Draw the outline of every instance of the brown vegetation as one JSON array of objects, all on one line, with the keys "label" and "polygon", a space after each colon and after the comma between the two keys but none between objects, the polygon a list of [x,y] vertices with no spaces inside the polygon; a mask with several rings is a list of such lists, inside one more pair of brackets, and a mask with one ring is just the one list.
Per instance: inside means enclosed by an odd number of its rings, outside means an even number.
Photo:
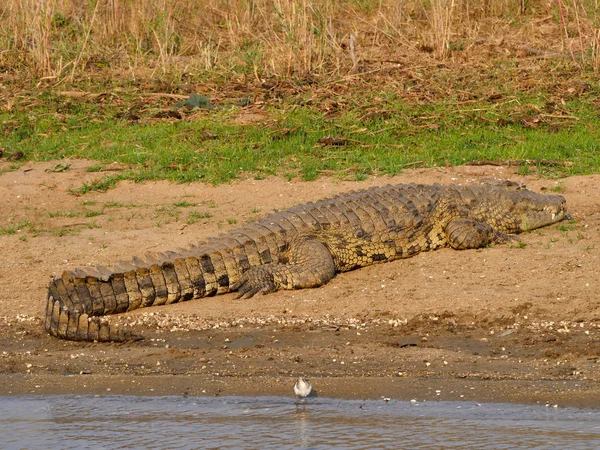
[{"label": "brown vegetation", "polygon": [[399,64],[467,58],[474,60],[489,59],[488,51],[476,51],[487,46],[501,46],[504,53],[547,58],[569,58],[583,67],[599,69],[600,61],[600,26],[597,0],[548,0],[540,2],[525,0],[409,0],[400,2],[393,0],[198,0],[93,0],[85,2],[74,0],[5,0],[0,7],[0,49],[0,72],[26,73],[53,81],[71,80],[76,76],[106,68],[117,69],[133,78],[150,73],[203,75],[209,72],[223,75],[238,72],[254,77],[289,77],[299,73],[335,77],[341,73],[380,70],[376,64]]}]

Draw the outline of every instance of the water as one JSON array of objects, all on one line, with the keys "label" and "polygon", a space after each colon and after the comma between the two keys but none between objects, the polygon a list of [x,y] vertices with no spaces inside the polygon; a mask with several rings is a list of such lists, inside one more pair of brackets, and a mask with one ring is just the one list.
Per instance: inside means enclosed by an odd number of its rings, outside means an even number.
[{"label": "water", "polygon": [[274,397],[194,397],[132,397],[118,396],[96,397],[59,396],[31,397],[0,397],[0,449],[190,449],[271,448],[284,449],[301,448],[322,449],[334,447],[348,449],[382,448],[543,449],[600,449],[600,410],[588,410],[505,404],[478,404],[466,402],[445,402],[357,401],[317,398],[310,398],[307,405],[296,408],[292,398]]}]

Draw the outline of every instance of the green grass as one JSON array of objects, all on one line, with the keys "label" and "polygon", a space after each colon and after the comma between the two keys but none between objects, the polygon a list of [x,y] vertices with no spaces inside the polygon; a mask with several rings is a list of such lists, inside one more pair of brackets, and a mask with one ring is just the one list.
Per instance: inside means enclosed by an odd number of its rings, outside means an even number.
[{"label": "green grass", "polygon": [[5,227],[0,227],[0,235],[12,235],[17,233],[17,227],[14,225],[9,225]]},{"label": "green grass", "polygon": [[11,235],[15,234],[24,229],[27,228],[31,230],[32,226],[31,222],[25,220],[19,223],[15,224],[12,223],[4,227],[0,227],[0,235]]},{"label": "green grass", "polygon": [[212,217],[212,214],[209,212],[194,211],[190,211],[188,214],[188,218],[186,222],[189,226],[203,219],[207,219]]},{"label": "green grass", "polygon": [[209,212],[194,211],[190,211],[187,216],[193,219],[204,219],[212,217],[212,214]]},{"label": "green grass", "polygon": [[197,203],[186,201],[188,200],[182,200],[173,203],[173,206],[178,207],[185,207],[183,208],[197,206]]},{"label": "green grass", "polygon": [[175,221],[179,221],[180,214],[181,214],[179,210],[178,210],[174,207],[167,205],[163,206],[161,206],[156,208],[156,215],[159,216],[165,216],[173,218]]},{"label": "green grass", "polygon": [[49,218],[66,217],[70,218],[77,217],[95,217],[103,214],[103,211],[99,210],[74,211],[69,211],[59,210],[57,211],[52,211],[47,213]]},{"label": "green grass", "polygon": [[[127,174],[121,174],[119,175],[110,175],[94,181],[90,183],[84,182],[80,188],[75,188],[70,190],[70,193],[77,195],[82,195],[92,191],[106,192],[110,188],[114,187],[118,181],[123,180],[129,178]],[[135,179],[135,173],[131,176]]]},{"label": "green grass", "polygon": [[38,235],[42,233],[50,233],[55,236],[60,237],[80,234],[84,229],[102,228],[93,222],[88,224],[75,226],[75,227],[49,228],[36,229],[34,232],[34,235]]},{"label": "green grass", "polygon": [[52,211],[47,213],[49,218],[64,217],[72,218],[75,217],[81,216],[82,214],[81,212],[73,211],[69,211],[60,210],[56,211]]},{"label": "green grass", "polygon": [[[538,171],[544,176],[594,173],[600,171],[600,115],[594,100],[600,91],[596,84],[588,93],[555,106],[544,93],[507,93],[502,102],[494,103],[482,97],[462,106],[454,97],[428,102],[413,101],[398,97],[394,91],[356,94],[338,100],[345,105],[333,116],[320,111],[320,103],[306,103],[301,95],[267,108],[268,119],[262,123],[242,125],[234,119],[241,112],[238,108],[215,110],[183,120],[172,121],[128,122],[118,117],[123,107],[80,99],[76,102],[48,93],[39,94],[41,101],[29,109],[0,114],[0,123],[4,123],[4,132],[0,136],[0,146],[8,150],[22,150],[28,160],[38,161],[66,158],[89,158],[99,162],[87,170],[96,171],[112,161],[128,165],[131,169],[101,177],[72,190],[72,194],[81,195],[91,191],[105,191],[124,179],[137,181],[166,179],[177,182],[202,181],[215,184],[228,182],[239,177],[262,178],[273,175],[312,180],[324,175],[361,180],[370,175],[394,175],[409,167],[426,167],[463,164],[476,161],[539,160],[570,161],[570,166],[524,165],[520,172]],[[174,203],[175,207],[192,207],[194,203],[184,200]],[[330,137],[338,139],[338,145],[329,145]]]},{"label": "green grass", "polygon": [[[18,233],[21,231],[26,231],[31,235],[35,237],[45,233],[49,233],[59,237],[79,234],[82,230],[87,229],[100,228],[100,226],[93,222],[92,223],[82,224],[71,227],[61,227],[57,228],[47,227],[40,227],[28,221],[23,221],[17,224],[10,224],[4,227],[0,227],[0,235],[13,235]],[[73,217],[75,216],[68,213],[60,213],[57,215],[50,215],[50,217]],[[27,237],[21,236],[19,239],[26,242]],[[77,216],[83,215],[79,213],[75,215]]]},{"label": "green grass", "polygon": [[147,204],[141,204],[131,203],[133,202],[126,203],[115,201],[104,202],[104,207],[107,208],[127,208],[127,209],[146,206],[150,206]]}]

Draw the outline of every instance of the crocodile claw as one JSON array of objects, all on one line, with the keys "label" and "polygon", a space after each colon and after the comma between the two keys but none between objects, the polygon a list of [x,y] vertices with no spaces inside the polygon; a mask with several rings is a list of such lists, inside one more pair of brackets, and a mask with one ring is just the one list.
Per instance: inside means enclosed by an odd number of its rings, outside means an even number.
[{"label": "crocodile claw", "polygon": [[236,298],[248,299],[258,294],[262,295],[270,293],[276,290],[275,284],[273,280],[273,275],[261,267],[255,267],[244,273],[239,281],[234,284],[231,288],[232,292],[237,290]]},{"label": "crocodile claw", "polygon": [[493,239],[493,243],[498,244],[507,244],[507,243],[516,241],[517,242],[522,242],[522,240],[518,235],[514,234],[506,234],[498,232],[495,232],[494,235]]}]

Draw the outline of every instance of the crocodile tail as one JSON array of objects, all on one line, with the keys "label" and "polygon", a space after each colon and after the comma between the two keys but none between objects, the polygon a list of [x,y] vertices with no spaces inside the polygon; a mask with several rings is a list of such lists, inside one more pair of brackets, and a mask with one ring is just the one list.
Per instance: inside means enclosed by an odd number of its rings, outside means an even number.
[{"label": "crocodile tail", "polygon": [[230,288],[239,278],[244,268],[234,254],[234,249],[204,247],[200,249],[196,247],[180,252],[171,252],[149,255],[143,259],[135,258],[130,262],[123,262],[113,270],[99,266],[95,269],[66,271],[60,276],[53,278],[48,289],[45,319],[45,329],[51,335],[62,339],[84,341],[121,341],[133,339],[124,328],[115,323],[111,323],[105,316],[129,311],[143,307],[168,304],[228,292]]}]

